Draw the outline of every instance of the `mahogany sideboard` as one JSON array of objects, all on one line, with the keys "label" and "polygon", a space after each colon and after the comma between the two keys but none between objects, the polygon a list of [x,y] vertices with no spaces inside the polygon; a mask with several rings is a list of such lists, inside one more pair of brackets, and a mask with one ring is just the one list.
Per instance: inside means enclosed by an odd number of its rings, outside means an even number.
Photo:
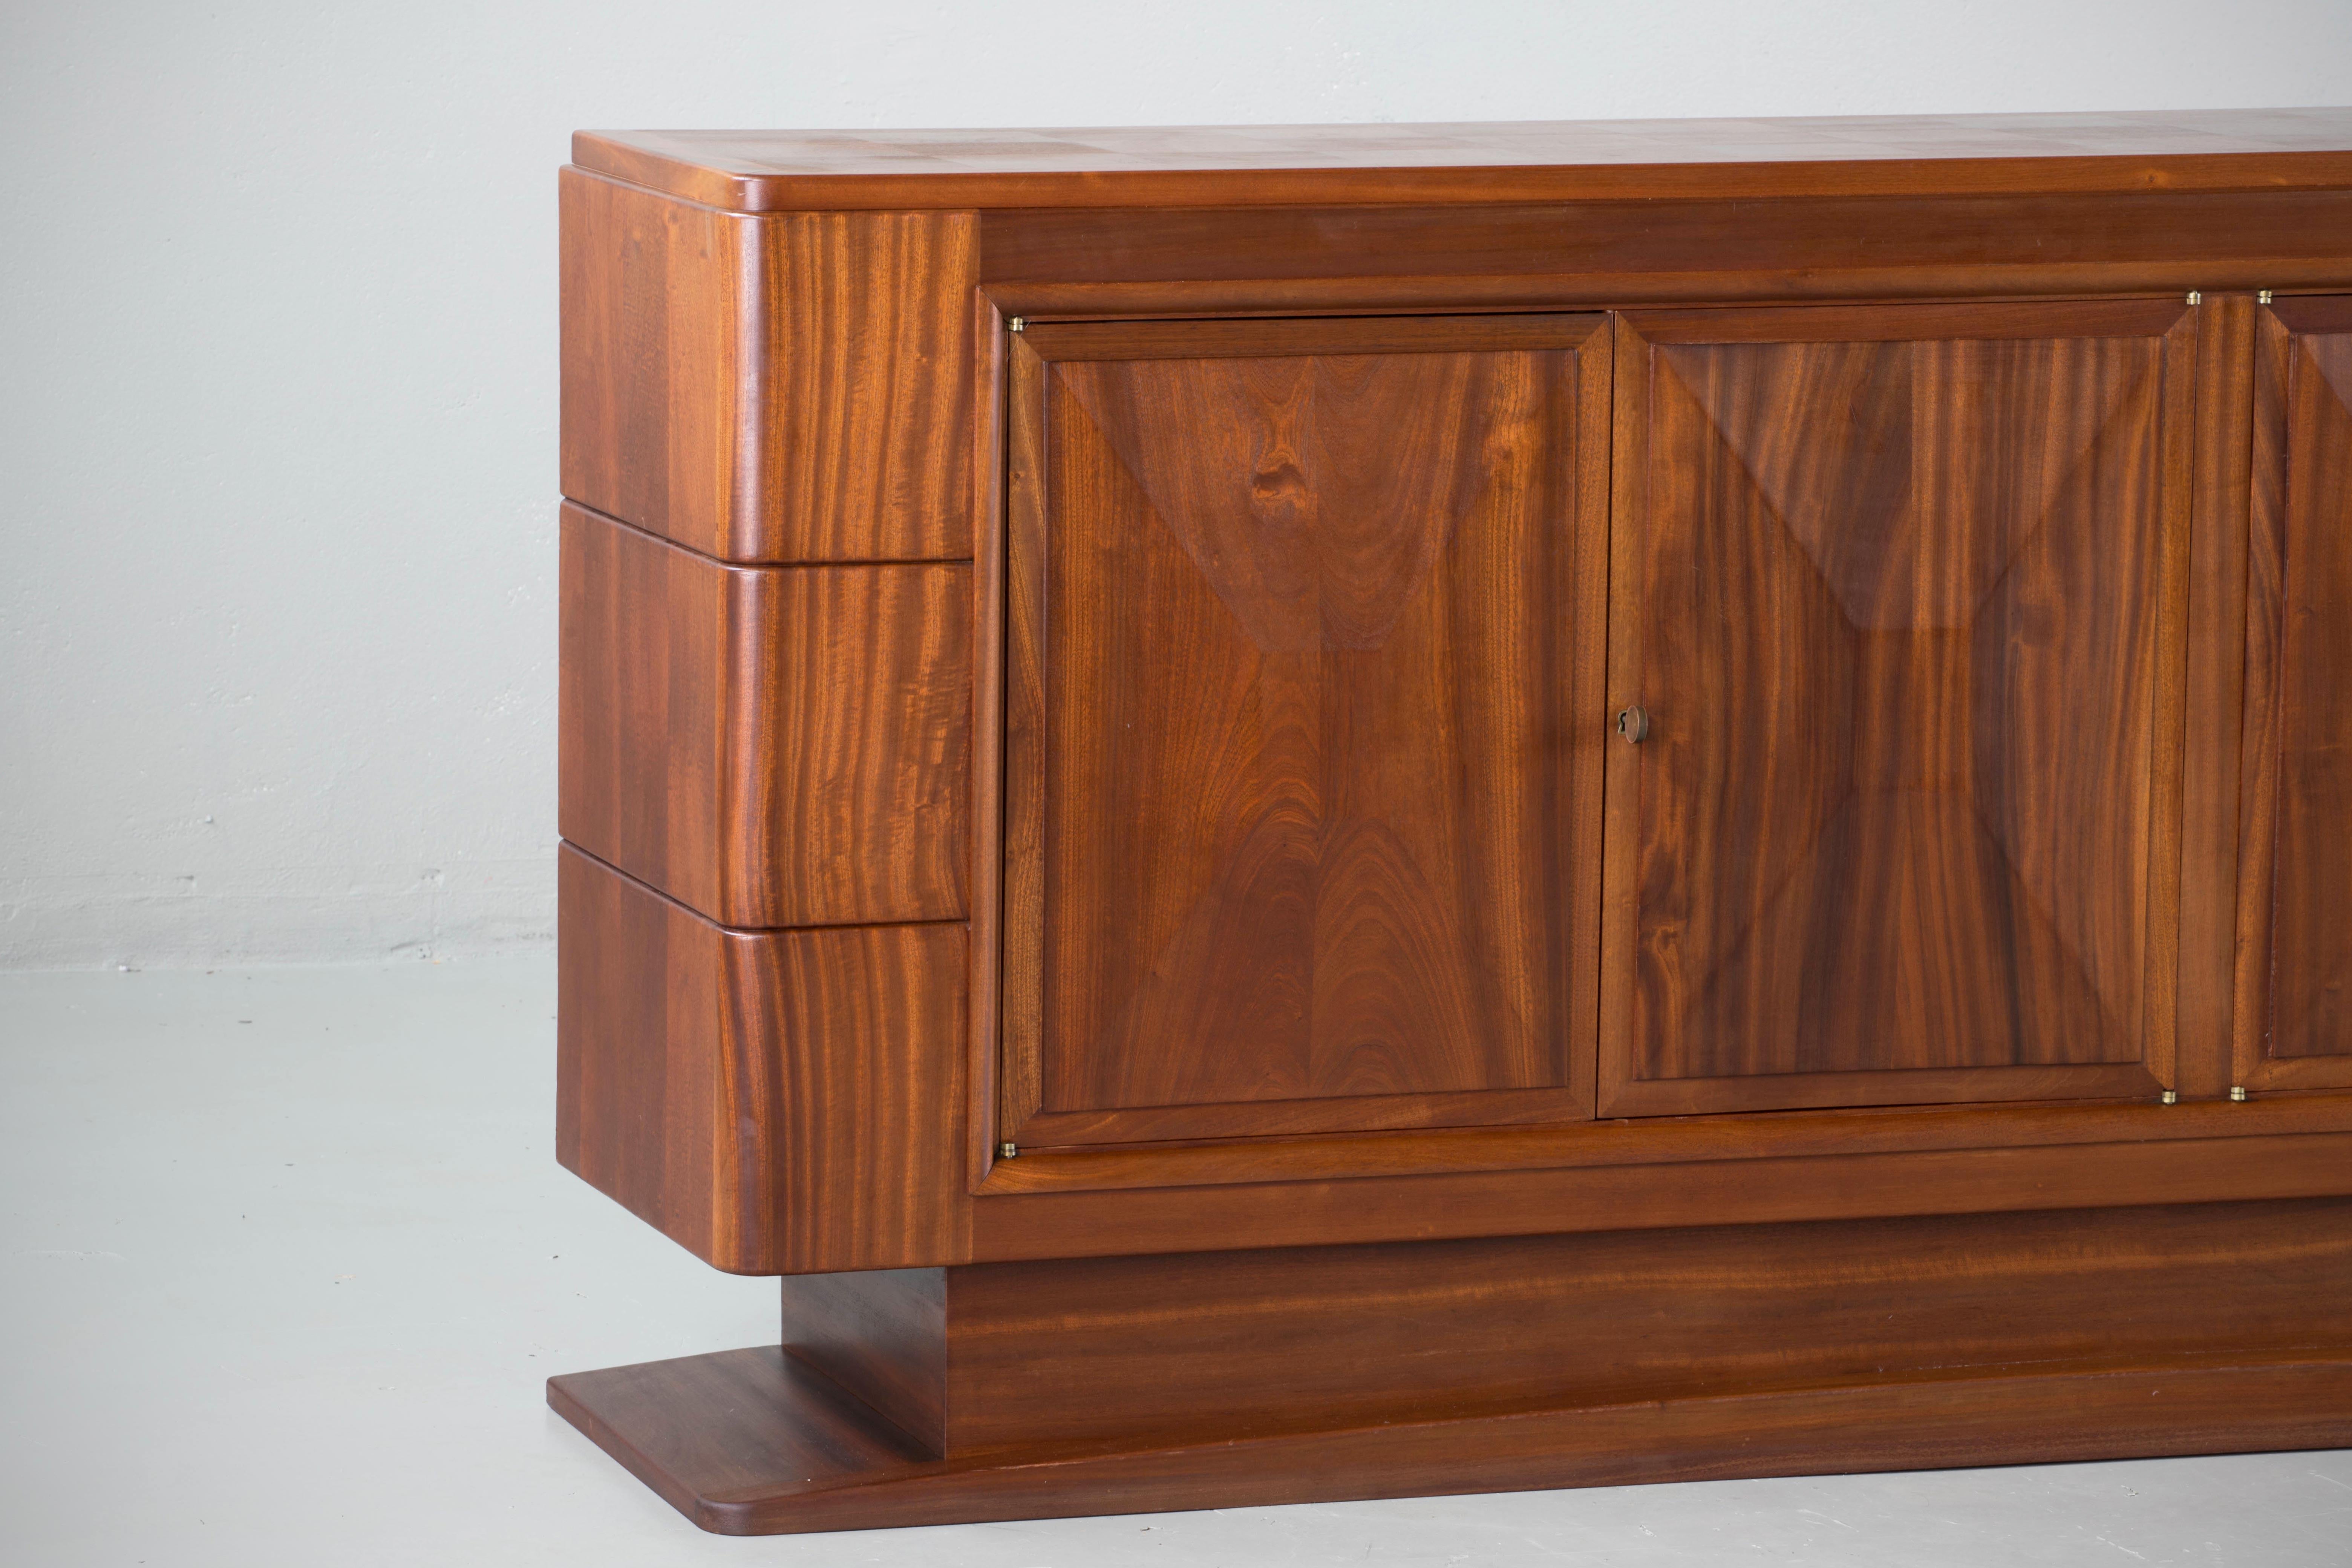
[{"label": "mahogany sideboard", "polygon": [[562,176],[561,1160],[716,1268],[784,1278],[778,1343],[551,1379],[553,1406],[701,1526],[740,1533],[1565,1485],[2352,1445],[2352,111],[1165,131],[581,134]]}]

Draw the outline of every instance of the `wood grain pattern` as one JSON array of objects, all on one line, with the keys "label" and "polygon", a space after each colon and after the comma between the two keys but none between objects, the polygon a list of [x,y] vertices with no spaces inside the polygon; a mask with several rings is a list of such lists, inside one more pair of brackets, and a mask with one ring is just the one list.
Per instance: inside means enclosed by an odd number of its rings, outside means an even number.
[{"label": "wood grain pattern", "polygon": [[962,926],[941,924],[749,933],[723,929],[567,845],[560,854],[558,1157],[563,1164],[715,1266],[737,1273],[806,1272],[923,1264],[961,1258],[969,1245],[961,1183],[961,1036],[967,969]]},{"label": "wood grain pattern", "polygon": [[1513,1118],[1584,1114],[1569,1088],[1568,912],[1591,853],[1579,845],[1567,716],[1600,629],[1578,566],[1599,550],[1600,322],[1548,320],[1033,327],[1014,353],[1011,534],[1006,1135],[1027,1143],[1168,1136],[1167,1110],[1191,1107],[1192,1136],[1301,1127],[1297,1102],[1316,1100],[1320,1128],[1427,1123],[1434,1099],[1516,1090]]},{"label": "wood grain pattern", "polygon": [[579,132],[572,147],[578,164],[712,205],[755,211],[850,207],[991,207],[1570,200],[1633,195],[1699,196],[2199,190],[2240,185],[2313,186],[2352,178],[2352,112],[2338,108],[2077,114],[1030,130],[684,132]]},{"label": "wood grain pattern", "polygon": [[2352,1087],[2352,922],[2345,919],[2352,880],[2352,299],[2284,300],[2270,314],[2255,460],[2253,544],[2249,592],[2247,776],[2251,878],[2246,902],[2259,904],[2248,955],[2264,993],[2256,1009],[2241,1012],[2236,1081],[2253,1090]]},{"label": "wood grain pattern", "polygon": [[[1426,1418],[1870,1383],[1884,1378],[2024,1366],[2149,1365],[2224,1347],[2240,1354],[2352,1353],[2352,1202],[2332,1201],[1858,1221],[979,1265],[946,1270],[942,1341],[915,1345],[913,1365],[940,1379],[948,1456],[1055,1441],[1139,1444],[1370,1426]],[[929,1283],[906,1276],[913,1300],[928,1301]]]},{"label": "wood grain pattern", "polygon": [[560,188],[563,237],[563,491],[571,499],[715,557],[737,561],[809,562],[966,559],[971,556],[969,301],[977,249],[973,220],[956,214],[812,213],[751,220],[567,169]]},{"label": "wood grain pattern", "polygon": [[1629,319],[1618,413],[1618,574],[1627,595],[1612,660],[1612,707],[1640,701],[1654,714],[1650,741],[1613,750],[1611,928],[1602,1056],[1602,1114],[2150,1093],[2169,1079],[2181,629],[2193,322],[2176,303],[2073,304],[1648,314]]},{"label": "wood grain pattern", "polygon": [[728,926],[763,928],[958,919],[968,911],[971,569],[962,563],[750,568],[726,566],[570,505],[562,520],[560,830],[571,842]]}]

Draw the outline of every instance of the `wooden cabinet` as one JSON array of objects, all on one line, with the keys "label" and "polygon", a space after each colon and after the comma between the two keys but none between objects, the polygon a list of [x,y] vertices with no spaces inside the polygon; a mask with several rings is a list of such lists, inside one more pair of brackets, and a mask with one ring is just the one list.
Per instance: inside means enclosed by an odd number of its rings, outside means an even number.
[{"label": "wooden cabinet", "polygon": [[1887,1465],[1998,1462],[2352,1443],[2352,112],[1781,125],[1773,163],[1708,126],[839,136],[583,135],[565,174],[561,1158],[713,1265],[786,1277],[781,1346],[554,1379],[552,1404],[706,1527],[747,1531]]}]

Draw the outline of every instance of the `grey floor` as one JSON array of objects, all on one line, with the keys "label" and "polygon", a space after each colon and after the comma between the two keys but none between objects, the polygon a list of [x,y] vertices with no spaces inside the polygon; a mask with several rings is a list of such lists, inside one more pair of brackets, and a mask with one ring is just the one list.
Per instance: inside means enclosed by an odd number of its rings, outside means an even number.
[{"label": "grey floor", "polygon": [[773,1337],[774,1285],[717,1275],[560,1170],[551,1157],[552,964],[529,962],[235,972],[0,975],[0,1563],[35,1565],[514,1564],[917,1563],[1001,1568],[1132,1564],[2352,1564],[2352,1451],[1553,1492],[731,1541],[700,1535],[543,1407],[547,1373],[761,1342]]}]

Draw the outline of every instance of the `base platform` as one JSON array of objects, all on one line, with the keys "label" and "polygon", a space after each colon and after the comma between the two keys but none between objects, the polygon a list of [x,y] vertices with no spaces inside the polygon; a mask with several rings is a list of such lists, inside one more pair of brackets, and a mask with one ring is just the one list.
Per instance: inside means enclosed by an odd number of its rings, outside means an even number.
[{"label": "base platform", "polygon": [[557,1377],[549,1381],[549,1405],[701,1528],[724,1534],[759,1534],[1663,1481],[2121,1458],[2352,1446],[2352,1360],[2188,1361],[2164,1367],[1951,1378],[1551,1410],[1160,1447],[1034,1446],[938,1460],[778,1347],[759,1347]]}]

